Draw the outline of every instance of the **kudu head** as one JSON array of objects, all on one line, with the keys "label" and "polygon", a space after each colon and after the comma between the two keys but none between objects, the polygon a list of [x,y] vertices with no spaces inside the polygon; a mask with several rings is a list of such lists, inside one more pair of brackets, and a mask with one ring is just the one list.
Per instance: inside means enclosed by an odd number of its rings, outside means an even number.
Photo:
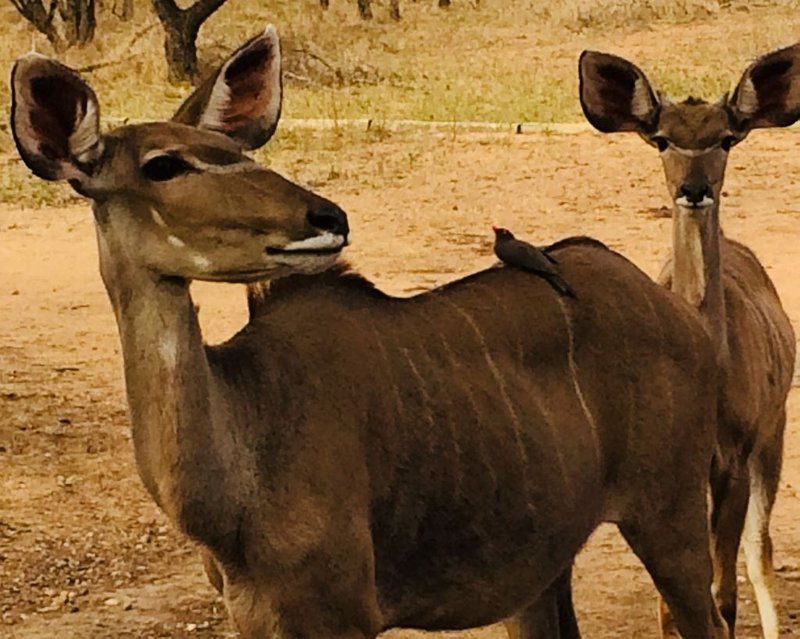
[{"label": "kudu head", "polygon": [[748,67],[733,92],[725,95],[713,104],[692,97],[676,104],[653,90],[646,76],[637,66],[618,56],[585,50],[579,60],[580,100],[584,113],[591,124],[601,132],[635,131],[660,152],[668,188],[676,209],[700,215],[718,205],[729,151],[754,128],[788,126],[800,118],[800,43],[761,57]]},{"label": "kudu head", "polygon": [[76,191],[92,200],[100,247],[101,269],[105,278],[120,259],[146,269],[157,277],[239,282],[327,268],[346,243],[349,230],[346,215],[339,207],[256,163],[244,153],[264,145],[275,130],[280,116],[282,93],[280,46],[275,29],[271,27],[243,45],[184,102],[171,121],[122,126],[104,134],[99,129],[99,103],[93,90],[76,72],[53,60],[32,53],[19,59],[12,70],[12,130],[20,155],[35,175],[47,180],[67,180]]}]

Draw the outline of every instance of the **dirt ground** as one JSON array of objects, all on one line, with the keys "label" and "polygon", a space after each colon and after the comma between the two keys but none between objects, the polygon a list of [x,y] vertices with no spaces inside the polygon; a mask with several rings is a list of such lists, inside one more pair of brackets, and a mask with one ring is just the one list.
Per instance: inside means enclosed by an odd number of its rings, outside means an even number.
[{"label": "dirt ground", "polygon": [[[134,465],[125,406],[116,326],[98,274],[93,225],[86,204],[67,209],[0,209],[0,636],[17,638],[186,637],[234,637],[222,604],[206,582],[195,549],[178,535],[143,490]],[[390,292],[402,294],[423,290],[492,263],[490,223],[500,223],[541,244],[571,234],[591,234],[621,251],[653,276],[669,251],[670,231],[666,195],[656,153],[634,136],[606,137],[587,132],[576,134],[394,136],[385,142],[356,146],[341,153],[339,176],[314,186],[348,210],[355,233],[346,258]],[[724,227],[730,236],[746,241],[758,254],[774,279],[795,326],[800,328],[800,154],[800,131],[759,132],[732,153],[723,208]],[[576,560],[576,604],[585,637],[606,638],[656,636],[654,591],[648,577],[613,529],[603,526]],[[784,473],[773,522],[782,626],[787,636],[800,633],[800,392],[792,391]],[[246,321],[241,287],[195,285],[207,341],[224,340]],[[739,637],[760,637],[751,589],[742,585]],[[496,639],[506,636],[500,626],[442,637]],[[314,183],[312,169],[300,164],[288,171],[294,180]],[[376,172],[385,163],[394,167],[389,180]],[[395,631],[394,639],[419,638],[419,633]]]}]

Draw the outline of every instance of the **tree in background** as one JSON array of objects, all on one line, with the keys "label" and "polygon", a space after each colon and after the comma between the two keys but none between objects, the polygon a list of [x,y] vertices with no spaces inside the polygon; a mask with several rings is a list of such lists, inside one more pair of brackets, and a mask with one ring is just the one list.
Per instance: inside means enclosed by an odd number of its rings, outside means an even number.
[{"label": "tree in background", "polygon": [[82,45],[91,41],[94,36],[96,24],[95,11],[95,0],[11,0],[12,5],[18,10],[20,14],[51,42],[56,51],[62,51],[74,45]]},{"label": "tree in background", "polygon": [[152,0],[153,7],[165,30],[165,50],[169,73],[169,78],[171,82],[188,81],[196,81],[198,74],[196,40],[202,24],[218,9],[223,5],[226,0],[198,0],[193,4],[185,9],[178,8],[174,0]]},{"label": "tree in background", "polygon": [[[358,11],[361,18],[367,20],[372,19],[373,15],[371,6],[372,0],[357,0]],[[401,20],[400,4],[400,0],[389,0],[389,14],[392,19],[397,20]],[[447,8],[451,6],[451,0],[438,0],[438,7]],[[330,0],[319,0],[322,9],[327,10],[330,5]],[[474,0],[476,7],[480,0]]]},{"label": "tree in background", "polygon": [[66,42],[71,46],[76,44],[81,45],[88,43],[93,39],[96,27],[95,6],[95,0],[59,0],[58,9],[63,27]]},{"label": "tree in background", "polygon": [[358,9],[361,17],[366,20],[368,19],[372,19],[373,16],[371,6],[371,0],[357,0]]},{"label": "tree in background", "polygon": [[134,18],[134,4],[133,0],[114,0],[112,7],[112,13],[123,21],[128,21]]}]

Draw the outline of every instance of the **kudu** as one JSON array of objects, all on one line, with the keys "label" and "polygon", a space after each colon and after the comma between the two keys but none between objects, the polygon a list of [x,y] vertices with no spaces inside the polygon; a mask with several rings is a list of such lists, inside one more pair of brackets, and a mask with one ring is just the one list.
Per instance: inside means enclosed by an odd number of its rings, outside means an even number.
[{"label": "kudu", "polygon": [[713,465],[711,481],[713,501],[712,529],[716,592],[722,613],[733,633],[737,599],[736,561],[741,537],[746,558],[748,576],[754,588],[765,638],[776,639],[780,631],[772,592],[774,577],[769,521],[779,483],[786,418],[785,406],[795,363],[795,335],[773,284],[752,250],[723,236],[719,221],[720,198],[729,151],[754,128],[786,126],[800,118],[800,44],[762,56],[747,68],[733,93],[712,104],[692,97],[678,104],[653,91],[644,73],[625,59],[603,53],[584,52],[580,59],[580,98],[586,118],[601,132],[636,131],[660,153],[673,206],[673,253],[659,280],[667,287],[699,309],[710,330],[721,369],[718,440],[720,452]]},{"label": "kudu", "polygon": [[[348,219],[338,207],[261,167],[242,153],[265,143],[278,123],[281,99],[278,35],[271,29],[242,46],[180,109],[172,122],[129,125],[101,135],[96,94],[74,71],[35,54],[18,59],[13,71],[12,127],[21,157],[42,179],[65,179],[92,201],[102,276],[118,321],[137,466],[147,490],[175,524],[204,549],[207,570],[243,637],[366,639],[391,626],[464,629],[513,616],[538,600],[601,520],[615,520],[663,593],[686,639],[723,638],[725,628],[710,592],[713,569],[708,546],[706,478],[714,447],[715,369],[710,339],[695,312],[616,253],[589,239],[564,240],[550,248],[580,302],[564,300],[537,276],[511,268],[492,268],[408,300],[388,297],[360,278],[337,269],[322,273],[347,241]],[[251,296],[251,319],[238,335],[220,346],[204,346],[190,292],[191,280],[245,282],[273,279],[265,297]]]}]

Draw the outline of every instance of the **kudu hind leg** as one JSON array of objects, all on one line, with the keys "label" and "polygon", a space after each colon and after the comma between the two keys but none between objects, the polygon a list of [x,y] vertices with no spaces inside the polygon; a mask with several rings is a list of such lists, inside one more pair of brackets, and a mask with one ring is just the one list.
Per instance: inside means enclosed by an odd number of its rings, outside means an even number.
[{"label": "kudu hind leg", "polygon": [[580,634],[573,606],[571,585],[572,565],[570,565],[548,588],[537,600],[521,612],[513,619],[505,623],[509,639],[580,639]]},{"label": "kudu hind leg", "polygon": [[674,511],[667,516],[657,517],[652,513],[641,512],[635,521],[627,521],[620,524],[619,528],[631,548],[643,563],[668,606],[678,632],[683,639],[723,639],[727,637],[726,624],[720,615],[711,592],[713,573],[710,555],[708,523],[705,498],[687,496],[680,511]]},{"label": "kudu hind leg", "polygon": [[224,582],[222,574],[217,565],[212,555],[209,551],[202,549],[200,552],[205,572],[209,581],[218,593],[222,594],[223,590]]},{"label": "kudu hind leg", "polygon": [[748,577],[754,589],[764,637],[766,639],[777,639],[779,635],[778,617],[774,597],[775,575],[773,561],[773,548],[769,528],[771,514],[779,484],[782,450],[776,446],[776,450],[766,451],[751,458],[750,469],[750,493],[745,520],[743,541]]}]

